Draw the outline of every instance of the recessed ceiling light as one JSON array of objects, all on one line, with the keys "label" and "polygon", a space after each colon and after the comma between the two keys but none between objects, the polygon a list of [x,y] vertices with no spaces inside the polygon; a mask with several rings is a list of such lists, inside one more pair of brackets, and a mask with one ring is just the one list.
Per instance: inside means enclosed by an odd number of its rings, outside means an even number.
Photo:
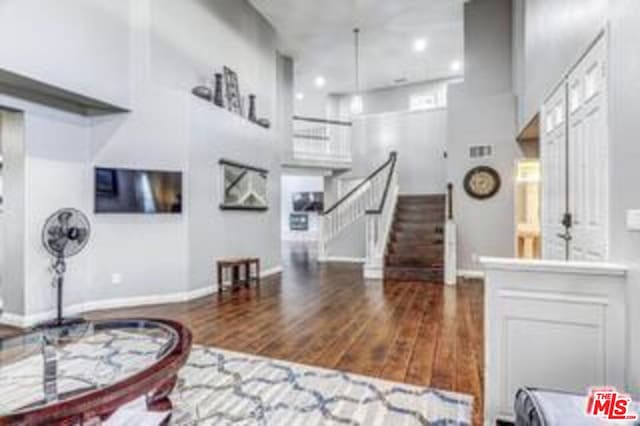
[{"label": "recessed ceiling light", "polygon": [[298,92],[295,97],[296,97],[296,99],[300,101],[303,100],[305,96],[304,93],[300,92]]},{"label": "recessed ceiling light", "polygon": [[326,79],[322,76],[317,76],[314,81],[315,86],[318,88],[323,88],[326,84]]},{"label": "recessed ceiling light", "polygon": [[419,38],[415,40],[414,39],[413,47],[414,51],[420,53],[420,52],[424,52],[426,49],[428,44],[427,39],[423,38]]},{"label": "recessed ceiling light", "polygon": [[461,61],[457,60],[456,60],[452,62],[450,66],[450,70],[453,72],[458,72],[462,70],[463,65]]}]

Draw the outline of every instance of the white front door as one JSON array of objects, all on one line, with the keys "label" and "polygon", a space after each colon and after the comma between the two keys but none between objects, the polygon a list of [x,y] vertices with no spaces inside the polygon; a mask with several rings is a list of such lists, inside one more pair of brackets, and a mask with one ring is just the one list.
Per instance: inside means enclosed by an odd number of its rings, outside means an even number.
[{"label": "white front door", "polygon": [[607,60],[606,37],[602,37],[594,46],[568,77],[569,99],[568,169],[569,173],[569,210],[572,215],[572,238],[569,255],[572,260],[607,260],[608,254],[609,156],[607,82]]},{"label": "white front door", "polygon": [[543,259],[559,259],[603,261],[608,259],[609,164],[608,144],[607,40],[604,34],[599,39],[548,99],[541,111],[542,229]]},{"label": "white front door", "polygon": [[562,83],[543,106],[541,114],[541,138],[540,142],[541,172],[542,178],[541,182],[542,198],[541,202],[542,218],[541,234],[542,242],[542,258],[547,259],[562,260],[566,259],[567,247],[566,241],[559,236],[565,234],[566,230],[562,223],[563,218],[566,212],[567,189],[566,162],[567,145],[566,102],[566,84]]}]

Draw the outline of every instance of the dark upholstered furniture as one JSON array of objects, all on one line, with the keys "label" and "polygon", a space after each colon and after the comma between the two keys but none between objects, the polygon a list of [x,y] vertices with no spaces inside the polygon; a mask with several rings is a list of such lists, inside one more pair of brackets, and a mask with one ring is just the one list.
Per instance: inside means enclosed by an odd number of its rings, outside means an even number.
[{"label": "dark upholstered furniture", "polygon": [[[586,416],[585,412],[586,408],[587,396],[563,392],[528,388],[522,388],[517,393],[514,408],[516,416],[515,426],[599,426],[603,424],[600,420]],[[626,423],[630,426],[639,426],[640,422]],[[639,407],[635,406],[637,412]]]}]

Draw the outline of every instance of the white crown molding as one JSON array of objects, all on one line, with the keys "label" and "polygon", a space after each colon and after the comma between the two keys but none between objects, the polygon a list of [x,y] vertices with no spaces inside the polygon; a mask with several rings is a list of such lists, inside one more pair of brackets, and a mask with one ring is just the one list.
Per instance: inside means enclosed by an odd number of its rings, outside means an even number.
[{"label": "white crown molding", "polygon": [[[202,298],[210,295],[217,291],[217,286],[212,285],[208,287],[182,292],[160,295],[144,296],[125,298],[110,299],[99,301],[90,301],[65,307],[65,313],[71,315],[79,315],[88,312],[124,308],[138,307],[179,303],[182,303]],[[26,316],[13,314],[5,312],[0,315],[0,324],[21,328],[27,328],[55,317],[56,311],[53,310]],[[282,272],[282,266],[272,268],[262,271],[261,278],[265,278]]]}]

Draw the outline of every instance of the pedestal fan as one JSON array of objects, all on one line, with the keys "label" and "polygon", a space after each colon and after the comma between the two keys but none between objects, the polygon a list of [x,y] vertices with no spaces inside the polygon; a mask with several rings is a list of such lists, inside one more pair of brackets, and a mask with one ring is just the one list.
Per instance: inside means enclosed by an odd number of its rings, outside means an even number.
[{"label": "pedestal fan", "polygon": [[42,233],[42,242],[47,252],[53,256],[52,269],[54,275],[52,285],[57,288],[57,315],[56,319],[40,325],[39,328],[56,327],[81,322],[82,319],[63,318],[63,295],[64,277],[66,270],[66,259],[74,256],[84,249],[89,240],[90,230],[90,225],[86,216],[78,210],[70,208],[66,208],[57,211],[46,220]]}]

